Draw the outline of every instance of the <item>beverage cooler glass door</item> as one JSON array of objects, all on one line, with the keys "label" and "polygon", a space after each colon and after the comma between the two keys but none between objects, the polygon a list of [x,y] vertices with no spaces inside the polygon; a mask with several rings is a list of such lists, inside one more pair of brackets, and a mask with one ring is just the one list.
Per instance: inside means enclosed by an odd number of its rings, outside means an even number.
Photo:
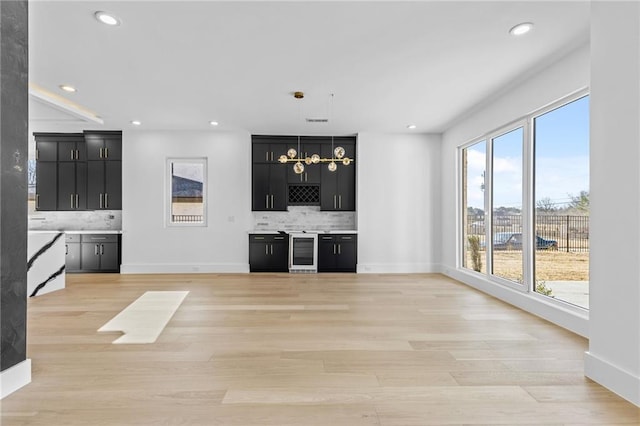
[{"label": "beverage cooler glass door", "polygon": [[297,234],[290,234],[290,251],[289,268],[290,272],[317,272],[317,234],[312,234],[301,233]]}]

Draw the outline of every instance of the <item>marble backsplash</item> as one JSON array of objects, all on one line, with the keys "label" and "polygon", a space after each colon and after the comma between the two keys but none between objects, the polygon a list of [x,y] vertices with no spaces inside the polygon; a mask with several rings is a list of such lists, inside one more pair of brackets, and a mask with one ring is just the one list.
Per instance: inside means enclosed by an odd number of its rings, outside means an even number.
[{"label": "marble backsplash", "polygon": [[254,226],[252,230],[260,231],[275,230],[280,230],[284,231],[293,230],[357,230],[356,219],[356,212],[349,211],[341,212],[337,212],[321,211],[319,206],[289,206],[287,212],[253,212]]},{"label": "marble backsplash", "polygon": [[100,210],[98,211],[44,211],[31,213],[28,217],[28,230],[62,230],[69,231],[92,230],[122,230],[122,210]]}]

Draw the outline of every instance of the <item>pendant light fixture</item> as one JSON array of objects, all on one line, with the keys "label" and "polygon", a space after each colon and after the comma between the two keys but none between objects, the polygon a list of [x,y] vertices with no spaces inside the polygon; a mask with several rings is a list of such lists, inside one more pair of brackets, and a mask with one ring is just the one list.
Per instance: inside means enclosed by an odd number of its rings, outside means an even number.
[{"label": "pendant light fixture", "polygon": [[[342,146],[334,147],[334,136],[331,137],[331,158],[322,158],[319,154],[315,153],[302,159],[300,156],[301,152],[300,145],[300,136],[298,136],[297,145],[297,152],[295,148],[289,148],[286,154],[280,155],[278,161],[283,164],[290,163],[294,163],[293,169],[296,174],[300,174],[304,172],[306,164],[308,166],[313,164],[328,163],[328,170],[334,173],[337,169],[337,162],[345,166],[350,165],[353,159],[345,156],[346,152]],[[296,91],[293,95],[295,99],[301,99],[304,97],[304,93],[300,91]],[[331,94],[331,99],[333,102],[333,94]]]}]

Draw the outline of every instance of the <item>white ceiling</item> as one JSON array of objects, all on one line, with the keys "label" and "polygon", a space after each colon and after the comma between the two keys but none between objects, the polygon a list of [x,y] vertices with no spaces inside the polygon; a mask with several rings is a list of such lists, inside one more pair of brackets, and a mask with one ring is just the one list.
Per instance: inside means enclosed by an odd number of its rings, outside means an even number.
[{"label": "white ceiling", "polygon": [[[342,1],[300,2],[140,1],[33,1],[29,3],[29,56],[30,82],[98,114],[104,121],[102,125],[56,111],[33,99],[30,114],[32,131],[73,131],[85,129],[129,129],[131,119],[142,120],[144,129],[210,129],[209,120],[220,121],[217,131],[242,130],[258,134],[348,134],[366,131],[383,132],[408,132],[406,125],[416,124],[415,132],[441,132],[457,118],[500,90],[559,59],[563,55],[589,41],[589,3],[572,1],[490,2],[476,1],[350,2]],[[97,22],[92,15],[97,9],[112,12],[122,20],[121,26],[109,27]],[[512,26],[525,21],[536,23],[533,32],[516,39],[507,32]],[[79,90],[72,95],[59,90],[59,84],[71,84]],[[307,123],[305,118],[329,118],[329,124]],[[293,99],[292,91],[304,91],[304,100]]]}]

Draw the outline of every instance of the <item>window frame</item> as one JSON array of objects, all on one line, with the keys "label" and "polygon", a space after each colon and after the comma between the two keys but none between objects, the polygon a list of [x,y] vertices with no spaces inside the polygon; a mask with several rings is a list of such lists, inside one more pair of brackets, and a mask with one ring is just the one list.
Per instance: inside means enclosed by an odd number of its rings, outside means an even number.
[{"label": "window frame", "polygon": [[[165,223],[166,227],[208,227],[208,222],[208,157],[167,157],[165,164]],[[203,168],[202,197],[203,210],[202,215],[202,221],[196,222],[173,222],[172,201],[173,190],[172,185],[172,164],[180,163],[201,164]]]},{"label": "window frame", "polygon": [[[457,147],[457,161],[458,171],[456,175],[457,213],[456,269],[461,272],[483,278],[491,282],[526,294],[557,307],[581,314],[589,311],[589,309],[558,299],[545,296],[535,291],[535,236],[535,180],[534,123],[536,118],[586,96],[590,96],[589,88],[582,88],[545,105],[519,118],[476,137]],[[492,273],[493,267],[493,240],[492,236],[493,214],[493,140],[520,127],[523,127],[522,174],[522,183],[523,283],[521,284],[496,276]],[[464,203],[462,186],[465,176],[463,150],[483,141],[486,143],[485,190],[485,242],[486,252],[484,257],[485,263],[485,272],[477,272],[465,265],[463,259],[466,255],[464,239],[465,234],[463,212]]]}]

